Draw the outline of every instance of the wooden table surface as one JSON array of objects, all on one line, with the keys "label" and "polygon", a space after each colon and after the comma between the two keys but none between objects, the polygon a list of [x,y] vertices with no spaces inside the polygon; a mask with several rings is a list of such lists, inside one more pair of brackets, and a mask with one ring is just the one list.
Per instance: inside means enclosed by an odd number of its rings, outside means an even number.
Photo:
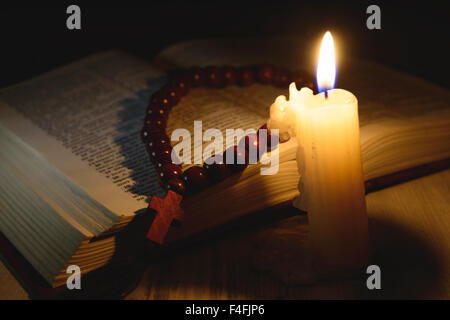
[{"label": "wooden table surface", "polygon": [[[450,170],[447,170],[367,195],[367,202],[371,241],[374,246],[373,262],[381,267],[381,290],[369,291],[365,285],[365,277],[351,279],[322,281],[313,285],[304,285],[290,286],[273,277],[269,272],[256,270],[251,261],[256,236],[263,230],[274,226],[257,227],[238,231],[215,240],[189,247],[176,254],[148,265],[137,287],[125,299],[310,299],[333,298],[337,299],[358,298],[407,298],[450,299]],[[4,265],[0,263],[0,299],[27,299],[28,295]]]}]

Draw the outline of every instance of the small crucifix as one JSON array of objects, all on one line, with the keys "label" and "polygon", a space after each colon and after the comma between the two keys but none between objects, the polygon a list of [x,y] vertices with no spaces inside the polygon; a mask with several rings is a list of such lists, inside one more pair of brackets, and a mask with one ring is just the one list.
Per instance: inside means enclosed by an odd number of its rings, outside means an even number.
[{"label": "small crucifix", "polygon": [[184,217],[184,212],[180,205],[182,199],[181,195],[171,190],[169,190],[164,198],[162,199],[156,196],[153,196],[149,204],[149,207],[157,212],[154,220],[147,235],[148,239],[157,243],[162,244],[171,224],[175,220],[181,222]]}]

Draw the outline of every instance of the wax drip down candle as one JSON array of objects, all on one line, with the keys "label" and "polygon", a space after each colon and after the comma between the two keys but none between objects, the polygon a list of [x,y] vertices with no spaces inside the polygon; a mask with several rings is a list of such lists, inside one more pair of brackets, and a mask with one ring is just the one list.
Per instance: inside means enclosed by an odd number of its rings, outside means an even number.
[{"label": "wax drip down candle", "polygon": [[[363,267],[368,261],[368,229],[361,155],[357,99],[351,92],[341,89],[334,89],[335,75],[335,67],[334,46],[331,34],[327,32],[322,41],[316,76],[319,92],[316,96],[309,88],[297,89],[294,83],[289,86],[290,96],[284,103],[283,111],[292,115],[279,125],[277,121],[268,121],[269,128],[279,128],[280,132],[287,131],[297,139],[297,161],[300,177],[299,187],[300,195],[294,202],[294,206],[307,212],[310,227],[309,244],[314,261],[321,266],[338,271]],[[277,98],[279,104],[283,101]]]}]

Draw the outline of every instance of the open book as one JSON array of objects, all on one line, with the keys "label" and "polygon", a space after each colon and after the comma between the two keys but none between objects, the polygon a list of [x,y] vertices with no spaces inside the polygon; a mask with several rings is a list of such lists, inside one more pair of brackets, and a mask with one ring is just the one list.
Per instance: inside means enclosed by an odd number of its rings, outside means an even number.
[{"label": "open book", "polygon": [[[127,249],[118,252],[118,235],[137,215],[145,214],[149,198],[154,195],[162,196],[166,193],[158,185],[155,171],[149,160],[139,135],[150,95],[166,82],[165,69],[175,67],[252,64],[267,62],[280,66],[313,70],[313,64],[303,62],[298,50],[291,47],[292,39],[278,38],[261,40],[211,40],[184,42],[163,50],[152,64],[121,52],[105,52],[84,59],[25,82],[0,90],[0,231],[52,287],[66,283],[66,267],[75,263],[85,273],[100,268],[115,258],[128,255]],[[367,180],[450,158],[450,92],[427,82],[368,62],[354,60],[343,65],[337,85],[353,92],[358,97],[364,173]],[[250,165],[242,174],[233,176],[194,196],[182,200],[187,215],[182,226],[170,229],[166,242],[174,242],[210,229],[251,213],[288,203],[298,196],[297,186],[299,175],[295,159],[296,141],[292,140],[280,145],[280,167],[277,175],[260,176],[259,164]],[[203,120],[203,129],[248,128],[258,129],[268,119],[268,110],[275,97],[288,91],[254,83],[251,87],[228,87],[224,89],[195,88],[172,109],[168,123],[167,134],[176,128],[193,129],[193,120]]]}]

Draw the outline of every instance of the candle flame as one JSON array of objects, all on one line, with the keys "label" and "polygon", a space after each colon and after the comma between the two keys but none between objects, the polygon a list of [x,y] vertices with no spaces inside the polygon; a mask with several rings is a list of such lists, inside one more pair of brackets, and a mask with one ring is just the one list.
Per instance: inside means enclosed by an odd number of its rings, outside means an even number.
[{"label": "candle flame", "polygon": [[317,86],[320,92],[334,88],[336,75],[335,58],[334,42],[330,32],[328,30],[323,37],[320,50],[319,57],[318,65],[316,75]]}]

